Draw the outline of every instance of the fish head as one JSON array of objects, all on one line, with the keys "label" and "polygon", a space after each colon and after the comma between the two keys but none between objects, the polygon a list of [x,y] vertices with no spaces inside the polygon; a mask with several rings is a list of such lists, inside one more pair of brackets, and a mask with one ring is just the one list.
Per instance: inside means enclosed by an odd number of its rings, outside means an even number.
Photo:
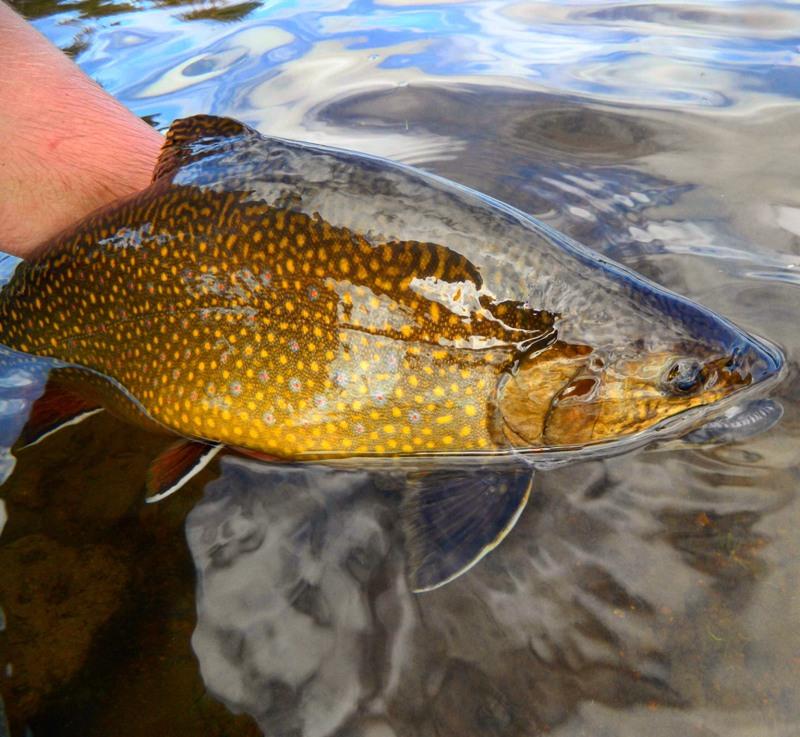
[{"label": "fish head", "polygon": [[613,339],[591,340],[601,333],[587,329],[585,339],[558,340],[546,348],[521,358],[499,384],[496,404],[498,425],[506,441],[515,447],[548,450],[618,442],[639,436],[655,428],[665,432],[675,429],[675,435],[699,425],[724,406],[732,395],[762,384],[780,373],[784,361],[779,349],[753,337],[712,312],[678,296],[665,292],[642,306],[639,320],[620,321],[635,329],[623,330]]}]

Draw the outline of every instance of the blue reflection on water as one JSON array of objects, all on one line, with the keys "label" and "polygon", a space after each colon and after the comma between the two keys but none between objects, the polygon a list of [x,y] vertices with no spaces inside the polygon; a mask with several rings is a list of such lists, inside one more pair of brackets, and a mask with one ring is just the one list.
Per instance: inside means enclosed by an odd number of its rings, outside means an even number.
[{"label": "blue reflection on water", "polygon": [[136,11],[88,21],[73,9],[36,21],[40,30],[62,47],[70,46],[80,33],[93,33],[95,38],[77,59],[84,69],[140,114],[158,113],[165,124],[173,109],[177,115],[194,112],[201,101],[218,112],[237,105],[235,97],[170,94],[142,95],[142,80],[153,80],[200,52],[212,53],[244,30],[267,33],[278,27],[295,38],[280,54],[249,49],[250,64],[240,61],[226,71],[226,81],[233,86],[268,77],[272,69],[284,70],[311,53],[317,44],[339,43],[343,53],[374,49],[382,52],[367,75],[374,80],[385,70],[400,70],[436,77],[511,78],[534,89],[568,92],[612,100],[671,106],[734,106],[743,103],[748,93],[796,98],[800,93],[797,72],[799,25],[797,6],[789,3],[702,5],[628,5],[617,3],[479,3],[382,7],[376,3],[360,0],[349,2],[264,3],[234,25],[207,19],[186,22],[189,13],[203,4],[163,7],[153,3],[139,3]]}]

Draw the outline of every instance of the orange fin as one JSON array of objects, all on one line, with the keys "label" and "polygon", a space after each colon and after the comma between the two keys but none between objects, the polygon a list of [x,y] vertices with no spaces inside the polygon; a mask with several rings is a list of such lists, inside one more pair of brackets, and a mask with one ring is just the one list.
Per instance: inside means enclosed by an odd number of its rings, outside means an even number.
[{"label": "orange fin", "polygon": [[83,398],[78,395],[50,382],[47,386],[45,394],[34,402],[29,419],[20,436],[21,443],[20,448],[25,448],[36,444],[64,427],[76,424],[90,416],[102,412],[103,408],[92,402]]},{"label": "orange fin", "polygon": [[174,121],[168,131],[154,170],[152,181],[170,178],[184,165],[203,157],[206,152],[199,150],[198,144],[212,143],[226,139],[237,139],[251,135],[257,135],[256,131],[248,126],[231,118],[208,115],[196,115]]},{"label": "orange fin", "polygon": [[149,470],[146,484],[148,493],[147,502],[152,503],[163,499],[178,490],[190,479],[200,472],[217,454],[224,447],[220,444],[212,444],[186,439],[181,439],[162,452],[152,463]]}]

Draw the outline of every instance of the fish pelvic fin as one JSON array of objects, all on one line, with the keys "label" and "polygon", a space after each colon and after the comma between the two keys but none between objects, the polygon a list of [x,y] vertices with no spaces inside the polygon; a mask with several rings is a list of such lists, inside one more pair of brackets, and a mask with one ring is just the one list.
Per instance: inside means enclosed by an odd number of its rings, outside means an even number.
[{"label": "fish pelvic fin", "polygon": [[153,173],[152,181],[171,179],[181,167],[203,157],[204,153],[198,144],[211,144],[229,139],[233,142],[250,135],[258,135],[257,131],[242,123],[231,118],[208,115],[197,115],[175,120],[168,131]]},{"label": "fish pelvic fin", "polygon": [[148,495],[146,499],[146,503],[153,503],[161,500],[177,491],[208,465],[224,446],[220,444],[212,444],[186,439],[181,439],[170,446],[153,461],[148,472],[146,487]]},{"label": "fish pelvic fin", "polygon": [[531,493],[533,472],[529,467],[497,470],[481,468],[470,471],[444,471],[417,475],[410,478],[401,509],[402,525],[405,539],[408,575],[411,587],[416,592],[430,591],[450,582],[470,569],[499,544],[511,530],[522,513]]},{"label": "fish pelvic fin", "polygon": [[50,381],[43,395],[34,402],[29,418],[20,436],[20,450],[37,444],[56,432],[65,427],[76,424],[104,410],[101,406],[62,387],[57,383]]}]

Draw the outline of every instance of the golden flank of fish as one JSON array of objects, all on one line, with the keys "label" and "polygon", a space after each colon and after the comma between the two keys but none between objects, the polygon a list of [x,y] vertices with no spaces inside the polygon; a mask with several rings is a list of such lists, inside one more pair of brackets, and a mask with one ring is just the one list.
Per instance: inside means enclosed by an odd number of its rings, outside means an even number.
[{"label": "golden flank of fish", "polygon": [[102,409],[152,430],[182,437],[155,462],[148,484],[155,499],[168,495],[201,469],[223,445],[262,458],[392,466],[408,472],[403,508],[411,583],[418,591],[437,587],[470,567],[509,531],[529,496],[534,465],[593,454],[617,452],[664,434],[694,427],[709,408],[780,373],[781,353],[703,308],[638,277],[503,204],[426,174],[370,157],[270,138],[230,119],[197,116],[173,124],[149,189],[89,218],[44,247],[35,260],[20,266],[0,297],[0,335],[8,348],[55,360],[48,393],[36,405],[23,440],[34,443],[60,427]]}]

